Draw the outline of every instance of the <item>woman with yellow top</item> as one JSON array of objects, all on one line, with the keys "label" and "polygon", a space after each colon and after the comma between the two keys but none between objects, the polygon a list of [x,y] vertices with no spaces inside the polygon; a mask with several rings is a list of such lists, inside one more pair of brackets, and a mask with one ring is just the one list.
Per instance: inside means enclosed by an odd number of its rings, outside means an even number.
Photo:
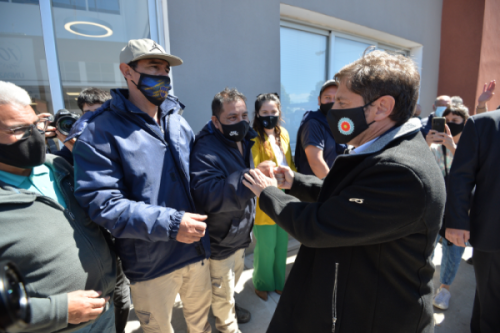
[{"label": "woman with yellow top", "polygon": [[[257,201],[255,222],[253,231],[256,239],[256,246],[254,252],[254,266],[253,281],[257,296],[267,302],[268,292],[275,291],[280,295],[284,287],[288,241],[288,234],[260,209]],[[278,166],[282,165],[289,166],[292,170],[296,170],[292,160],[289,135],[287,131],[281,126],[281,104],[277,94],[270,93],[258,95],[255,104],[255,112],[253,128],[259,135],[254,139],[255,143],[252,148],[252,154],[255,166],[264,161],[271,160]]]}]

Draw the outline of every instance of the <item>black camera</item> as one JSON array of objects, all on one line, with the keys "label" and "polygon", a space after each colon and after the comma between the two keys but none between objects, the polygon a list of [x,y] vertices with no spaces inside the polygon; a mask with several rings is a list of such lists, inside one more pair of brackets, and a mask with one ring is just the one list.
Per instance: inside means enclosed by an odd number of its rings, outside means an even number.
[{"label": "black camera", "polygon": [[0,332],[11,330],[15,328],[23,328],[27,327],[31,317],[28,294],[27,294],[22,277],[15,265],[11,262],[4,261],[0,263]]},{"label": "black camera", "polygon": [[54,121],[50,122],[50,126],[54,126],[60,133],[67,136],[75,122],[80,118],[80,116],[65,109],[60,109],[55,116]]}]

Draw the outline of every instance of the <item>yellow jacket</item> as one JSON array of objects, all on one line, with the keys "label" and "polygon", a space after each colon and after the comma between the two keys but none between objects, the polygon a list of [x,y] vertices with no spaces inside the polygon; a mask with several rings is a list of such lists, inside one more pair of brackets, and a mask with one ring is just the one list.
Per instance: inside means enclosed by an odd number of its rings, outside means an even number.
[{"label": "yellow jacket", "polygon": [[[272,160],[278,167],[279,165],[270,144],[268,138],[266,134],[266,148],[264,148],[259,137],[254,138],[253,140],[255,143],[252,148],[252,154],[255,166],[255,167],[262,162],[269,160]],[[281,133],[280,137],[288,165],[293,171],[297,171],[292,160],[292,156],[291,152],[289,135],[285,128],[281,127]],[[255,225],[274,225],[275,223],[272,219],[259,208],[259,199],[257,199]]]}]

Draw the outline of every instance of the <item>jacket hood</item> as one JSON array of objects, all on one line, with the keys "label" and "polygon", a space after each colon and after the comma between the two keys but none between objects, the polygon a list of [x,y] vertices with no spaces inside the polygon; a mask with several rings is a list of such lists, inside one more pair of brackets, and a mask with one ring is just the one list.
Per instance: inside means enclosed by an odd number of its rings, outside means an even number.
[{"label": "jacket hood", "polygon": [[381,150],[393,141],[403,136],[419,132],[422,126],[420,120],[416,118],[410,118],[409,120],[400,126],[392,128],[382,135],[372,144],[365,150],[356,155],[372,154]]},{"label": "jacket hood", "polygon": [[[128,99],[129,93],[128,89],[112,89],[110,91],[112,99],[107,101],[99,108],[93,112],[88,112],[78,119],[76,123],[73,126],[65,142],[74,138],[78,138],[87,126],[89,122],[104,112],[112,108],[115,110],[123,112],[132,112],[137,113],[142,112],[133,104]],[[180,103],[177,97],[173,95],[168,95],[164,102],[160,106],[161,114],[181,114],[181,112],[186,106]]]}]

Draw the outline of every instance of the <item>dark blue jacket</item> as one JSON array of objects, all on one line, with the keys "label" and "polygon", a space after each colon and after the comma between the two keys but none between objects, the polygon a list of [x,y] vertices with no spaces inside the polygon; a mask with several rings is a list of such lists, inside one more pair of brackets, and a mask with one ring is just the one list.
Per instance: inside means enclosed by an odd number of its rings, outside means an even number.
[{"label": "dark blue jacket", "polygon": [[73,156],[71,151],[65,146],[64,145],[61,149],[52,153],[54,155],[59,156],[65,159],[69,164],[73,166],[74,162],[73,161]]},{"label": "dark blue jacket", "polygon": [[[329,168],[332,168],[334,162],[337,156],[344,153],[347,147],[346,145],[336,143],[326,118],[321,111],[307,111],[304,115],[298,130],[296,144],[294,160],[298,172],[308,175],[315,175],[311,168],[306,155],[302,140],[302,134],[306,126],[309,126],[315,122],[323,129],[324,136],[328,136],[331,138],[322,138],[325,145],[329,142],[336,146],[331,149],[325,146],[323,152],[325,161]],[[329,151],[327,156],[327,150]]]},{"label": "dark blue jacket", "polygon": [[79,202],[88,212],[93,221],[109,230],[116,239],[116,246],[118,254],[122,260],[125,274],[132,282],[149,280],[171,272],[187,265],[209,257],[210,253],[208,234],[199,242],[192,244],[186,244],[175,241],[184,212],[194,212],[195,208],[189,190],[189,154],[194,141],[194,134],[185,120],[177,113],[182,108],[176,97],[170,96],[161,106],[161,127],[148,115],[140,110],[127,99],[128,90],[111,90],[112,100],[106,102],[103,107],[76,123],[67,140],[79,135],[73,150],[75,166],[75,196]]},{"label": "dark blue jacket", "polygon": [[251,148],[254,143],[251,139],[257,136],[255,131],[251,129],[243,141],[244,157],[239,151],[235,142],[226,139],[218,129],[210,121],[196,137],[196,141],[191,154],[191,191],[199,213],[208,214],[207,224],[210,236],[212,259],[224,259],[235,253],[239,249],[248,247],[251,241],[250,236],[254,221],[256,200],[254,195],[242,182],[244,174],[248,172],[253,162],[251,155]]}]

